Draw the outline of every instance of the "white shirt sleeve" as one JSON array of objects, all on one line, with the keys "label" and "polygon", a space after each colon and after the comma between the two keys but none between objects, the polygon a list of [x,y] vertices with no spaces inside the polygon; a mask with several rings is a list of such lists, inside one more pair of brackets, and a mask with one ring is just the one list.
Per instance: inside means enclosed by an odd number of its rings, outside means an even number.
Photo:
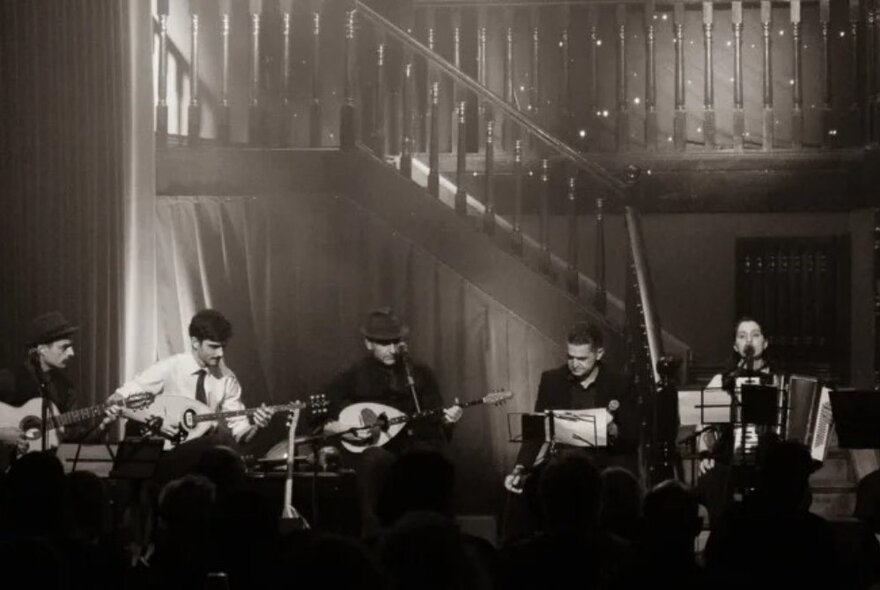
[{"label": "white shirt sleeve", "polygon": [[[220,407],[220,411],[236,411],[246,408],[241,400],[241,386],[234,374],[231,371],[224,379],[224,387],[223,398]],[[234,437],[238,440],[251,428],[250,423],[246,416],[230,417],[227,423]]]},{"label": "white shirt sleeve", "polygon": [[169,376],[172,366],[173,356],[158,362],[136,375],[117,389],[115,393],[119,393],[125,398],[129,397],[133,394],[141,392],[146,392],[156,394],[160,394],[164,391],[166,382]]}]

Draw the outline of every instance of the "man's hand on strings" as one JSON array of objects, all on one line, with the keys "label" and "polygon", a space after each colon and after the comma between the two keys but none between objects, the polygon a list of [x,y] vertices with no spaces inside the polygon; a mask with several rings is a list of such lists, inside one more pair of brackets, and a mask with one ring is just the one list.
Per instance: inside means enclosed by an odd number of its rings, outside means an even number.
[{"label": "man's hand on strings", "polygon": [[269,408],[263,403],[252,415],[252,423],[258,428],[263,428],[267,426],[273,415],[274,411]]}]

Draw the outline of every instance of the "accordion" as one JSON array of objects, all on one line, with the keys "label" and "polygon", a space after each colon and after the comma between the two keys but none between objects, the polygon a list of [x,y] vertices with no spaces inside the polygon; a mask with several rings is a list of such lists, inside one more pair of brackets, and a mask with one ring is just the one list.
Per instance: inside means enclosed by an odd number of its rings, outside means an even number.
[{"label": "accordion", "polygon": [[787,428],[788,438],[801,442],[807,445],[810,450],[812,458],[817,461],[824,461],[830,442],[832,424],[832,412],[830,400],[830,389],[821,385],[818,379],[810,376],[792,375],[788,381],[788,393],[789,409],[787,417]]}]

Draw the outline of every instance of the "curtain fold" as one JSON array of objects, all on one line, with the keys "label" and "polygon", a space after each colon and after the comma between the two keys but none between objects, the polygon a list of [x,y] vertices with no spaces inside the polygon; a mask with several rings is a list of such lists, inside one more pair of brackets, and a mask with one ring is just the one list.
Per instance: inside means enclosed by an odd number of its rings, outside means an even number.
[{"label": "curtain fold", "polygon": [[116,0],[23,2],[3,0],[0,6],[0,141],[4,147],[0,160],[0,239],[4,249],[0,261],[0,356],[3,366],[22,362],[29,318],[56,308],[81,329],[75,340],[75,354],[69,372],[79,392],[80,406],[100,401],[115,387],[119,376],[122,299],[123,153],[124,88],[125,54],[121,29],[125,7]]},{"label": "curtain fold", "polygon": [[469,410],[455,429],[451,451],[459,472],[458,510],[464,513],[491,513],[499,504],[502,475],[510,468],[517,446],[508,442],[507,412],[531,411],[541,371],[564,361],[560,347],[435,258],[394,232],[388,225],[344,197],[325,194],[296,194],[283,196],[239,197],[159,197],[157,211],[158,268],[159,338],[169,346],[165,354],[183,349],[185,323],[193,311],[207,304],[222,310],[233,321],[235,335],[227,352],[228,363],[242,381],[246,405],[299,399],[319,391],[335,375],[366,353],[358,328],[369,309],[381,305],[392,305],[411,327],[410,345],[414,356],[434,368],[446,403],[482,397],[494,389],[510,390],[515,398],[501,408],[479,406]]}]

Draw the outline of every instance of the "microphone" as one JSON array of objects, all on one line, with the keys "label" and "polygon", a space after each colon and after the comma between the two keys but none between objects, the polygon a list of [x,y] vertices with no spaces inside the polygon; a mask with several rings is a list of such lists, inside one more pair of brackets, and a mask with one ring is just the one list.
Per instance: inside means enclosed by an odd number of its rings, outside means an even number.
[{"label": "microphone", "polygon": [[750,343],[744,347],[743,353],[745,357],[746,370],[749,375],[754,372],[755,349],[753,345]]},{"label": "microphone", "polygon": [[744,354],[745,358],[754,357],[755,353],[755,350],[753,345],[751,344],[747,344],[744,348]]},{"label": "microphone", "polygon": [[395,351],[398,356],[405,358],[408,354],[408,347],[405,342],[401,341],[396,345],[396,349]]}]

